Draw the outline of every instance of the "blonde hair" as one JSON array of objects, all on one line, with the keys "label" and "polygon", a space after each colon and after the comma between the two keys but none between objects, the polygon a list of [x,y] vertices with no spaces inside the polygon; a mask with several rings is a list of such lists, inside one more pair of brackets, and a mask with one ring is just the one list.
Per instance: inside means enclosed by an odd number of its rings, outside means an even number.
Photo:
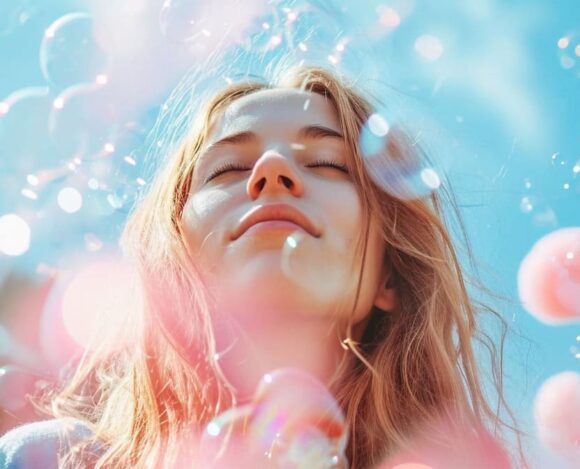
[{"label": "blonde hair", "polygon": [[[187,254],[180,223],[183,208],[188,198],[193,170],[212,123],[235,99],[273,86],[297,88],[324,95],[334,105],[348,146],[355,157],[349,162],[354,183],[360,195],[366,222],[357,248],[364,254],[371,216],[378,221],[387,247],[384,262],[389,266],[398,301],[395,309],[387,314],[375,309],[359,344],[349,336],[350,324],[345,325],[344,345],[354,353],[346,354],[331,388],[348,421],[350,434],[347,456],[352,467],[367,469],[410,444],[416,433],[444,415],[462,416],[474,426],[486,426],[500,439],[503,426],[519,432],[499,416],[502,405],[515,422],[503,399],[501,353],[507,324],[496,311],[471,299],[467,289],[468,281],[458,259],[443,213],[442,198],[459,215],[451,193],[444,186],[427,196],[405,201],[385,192],[372,180],[360,154],[359,138],[362,127],[376,107],[371,99],[324,68],[303,66],[291,70],[276,85],[246,82],[231,85],[216,95],[198,115],[191,131],[129,218],[122,239],[123,248],[138,266],[142,297],[141,305],[127,315],[128,326],[138,331],[136,343],[110,354],[86,354],[62,388],[49,396],[51,414],[58,417],[69,416],[84,420],[93,431],[93,442],[101,442],[106,450],[97,458],[96,467],[171,467],[172,457],[180,452],[180,439],[186,432],[200,431],[210,419],[236,404],[235,394],[214,358],[216,348],[210,323],[207,296],[198,271]],[[472,341],[479,340],[490,352],[492,376],[497,392],[498,408],[494,410],[485,397]],[[410,143],[403,130],[394,128],[383,158],[395,158],[412,163],[426,156]],[[502,323],[499,354],[493,340],[481,329],[480,314],[491,313]],[[82,451],[66,455],[63,465],[74,465]],[[468,258],[472,257],[465,236]],[[361,282],[363,257],[358,274]],[[485,289],[472,278],[472,285]]]}]

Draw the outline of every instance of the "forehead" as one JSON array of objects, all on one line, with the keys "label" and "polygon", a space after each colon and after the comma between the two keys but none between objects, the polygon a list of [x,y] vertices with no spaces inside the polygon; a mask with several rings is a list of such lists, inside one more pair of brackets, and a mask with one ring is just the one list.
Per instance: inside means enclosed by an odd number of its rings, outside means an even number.
[{"label": "forehead", "polygon": [[259,91],[243,97],[231,103],[216,123],[213,134],[215,138],[236,132],[251,130],[269,135],[284,134],[308,125],[322,125],[340,132],[340,125],[333,104],[325,97],[317,93],[292,89],[273,89]]}]

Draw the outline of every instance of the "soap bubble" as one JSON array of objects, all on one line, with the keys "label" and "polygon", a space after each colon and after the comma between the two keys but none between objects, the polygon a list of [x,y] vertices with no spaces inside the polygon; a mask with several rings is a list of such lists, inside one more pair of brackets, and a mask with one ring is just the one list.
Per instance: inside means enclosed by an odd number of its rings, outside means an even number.
[{"label": "soap bubble", "polygon": [[228,461],[244,461],[238,467],[267,467],[300,468],[316,467],[325,468],[348,468],[344,453],[348,438],[346,422],[339,406],[324,385],[305,372],[293,369],[280,369],[269,373],[263,377],[250,404],[227,411],[207,424],[202,441],[202,454],[212,457],[219,467],[228,467],[224,463]]},{"label": "soap bubble", "polygon": [[572,227],[555,231],[545,236],[536,243],[522,262],[518,274],[518,284],[519,296],[525,308],[539,320],[549,324],[560,324],[580,319],[580,228]]},{"label": "soap bubble", "polygon": [[534,404],[534,414],[538,437],[545,447],[576,463],[580,463],[580,427],[578,423],[580,419],[580,374],[572,371],[566,371],[550,377],[543,383],[536,396]]},{"label": "soap bubble", "polygon": [[0,102],[0,170],[7,170],[15,174],[23,175],[36,171],[38,164],[42,168],[53,166],[60,160],[49,136],[48,125],[48,116],[51,111],[53,99],[47,87],[26,87],[12,93]]},{"label": "soap bubble", "polygon": [[94,82],[98,76],[104,74],[107,68],[107,56],[99,47],[93,36],[93,21],[90,15],[83,13],[71,13],[61,17],[50,25],[45,31],[40,48],[40,65],[42,73],[48,82],[60,89],[79,83]]},{"label": "soap bubble", "polygon": [[440,170],[427,163],[426,156],[422,154],[420,147],[410,140],[409,136],[391,123],[386,113],[377,112],[371,114],[361,130],[359,145],[367,171],[374,182],[386,192],[400,199],[411,199],[423,197],[438,189],[441,184],[439,173]]},{"label": "soap bubble", "polygon": [[88,84],[75,85],[63,91],[53,102],[53,106],[49,118],[49,129],[50,135],[64,157],[68,159],[76,157],[83,159],[89,159],[96,158],[110,154],[110,145],[115,139],[118,116],[118,109],[108,94],[106,85]]}]

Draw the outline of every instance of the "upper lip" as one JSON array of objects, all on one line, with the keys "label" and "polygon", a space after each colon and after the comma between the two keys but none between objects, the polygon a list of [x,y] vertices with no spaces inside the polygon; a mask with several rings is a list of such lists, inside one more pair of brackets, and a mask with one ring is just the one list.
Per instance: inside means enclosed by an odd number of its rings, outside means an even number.
[{"label": "upper lip", "polygon": [[289,204],[279,203],[274,204],[262,205],[253,208],[243,215],[236,227],[232,236],[232,241],[238,238],[242,235],[252,226],[260,222],[280,220],[294,223],[302,228],[311,235],[315,237],[320,237],[320,231],[310,219],[302,212]]}]

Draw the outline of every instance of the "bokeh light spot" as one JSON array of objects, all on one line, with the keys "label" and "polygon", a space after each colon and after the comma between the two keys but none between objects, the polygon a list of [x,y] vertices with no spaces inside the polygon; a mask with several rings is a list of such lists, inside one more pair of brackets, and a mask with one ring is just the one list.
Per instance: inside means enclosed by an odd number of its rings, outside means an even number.
[{"label": "bokeh light spot", "polygon": [[436,61],[443,55],[444,49],[443,45],[440,40],[440,39],[435,36],[429,35],[422,35],[417,38],[415,42],[414,47],[417,53],[427,61]]},{"label": "bokeh light spot", "polygon": [[558,40],[557,44],[560,49],[564,49],[568,47],[569,43],[569,38],[567,37],[563,37]]},{"label": "bokeh light spot", "polygon": [[31,233],[30,227],[26,221],[16,214],[7,214],[0,217],[0,252],[10,256],[18,256],[23,254],[29,249]]},{"label": "bokeh light spot", "polygon": [[65,187],[59,191],[57,198],[58,204],[62,210],[68,213],[74,213],[80,210],[82,206],[83,201],[82,196],[78,190],[74,188],[70,187]]}]

